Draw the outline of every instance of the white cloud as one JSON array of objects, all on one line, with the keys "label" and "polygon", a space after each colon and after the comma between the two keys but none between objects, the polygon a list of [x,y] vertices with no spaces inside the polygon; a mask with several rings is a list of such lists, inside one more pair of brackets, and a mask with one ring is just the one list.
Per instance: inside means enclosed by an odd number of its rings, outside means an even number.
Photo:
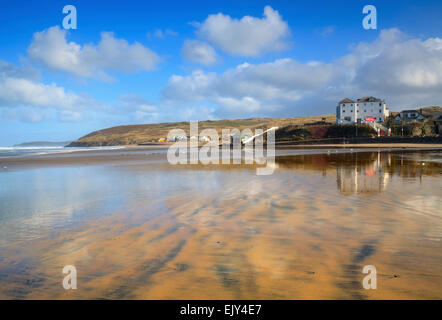
[{"label": "white cloud", "polygon": [[216,52],[214,48],[208,44],[204,42],[196,40],[185,40],[182,50],[182,54],[184,58],[192,62],[199,63],[203,65],[208,66],[213,65],[217,63],[218,59]]},{"label": "white cloud", "polygon": [[67,91],[62,87],[57,86],[55,83],[45,84],[21,78],[3,78],[0,84],[0,101],[2,101],[9,106],[14,105],[30,105],[38,107],[50,107],[64,109],[72,109],[82,107],[85,105],[86,99]]},{"label": "white cloud", "polygon": [[113,115],[121,119],[121,117],[125,117],[129,123],[150,123],[159,122],[180,121],[201,120],[214,119],[214,108],[203,105],[197,106],[188,106],[183,103],[179,102],[173,105],[163,104],[157,106],[145,98],[135,94],[126,94],[119,97],[118,101],[113,108]]},{"label": "white cloud", "polygon": [[197,34],[225,52],[233,55],[250,56],[257,56],[267,52],[286,49],[288,46],[286,39],[290,32],[287,22],[283,21],[278,12],[267,5],[264,9],[264,14],[263,18],[258,18],[249,16],[245,16],[240,19],[231,18],[230,16],[219,13],[215,15],[210,15],[200,24],[195,24],[199,27]]},{"label": "white cloud", "polygon": [[38,71],[35,69],[29,66],[25,67],[18,67],[5,61],[0,59],[0,78],[5,78],[9,77],[18,78],[24,78],[32,80],[39,80],[40,76]]},{"label": "white cloud", "polygon": [[378,96],[386,99],[392,110],[399,110],[403,108],[416,108],[428,105],[440,105],[442,98],[442,39],[438,38],[421,39],[409,37],[396,29],[381,30],[379,37],[374,42],[362,42],[350,48],[350,53],[329,63],[315,61],[303,63],[292,59],[279,59],[269,63],[255,64],[244,63],[219,74],[197,70],[186,76],[178,75],[171,76],[167,85],[162,92],[163,98],[169,103],[208,104],[217,107],[215,113],[218,117],[235,116],[280,116],[334,113],[334,107],[337,101],[347,96],[355,98],[368,95]]},{"label": "white cloud", "polygon": [[214,88],[214,83],[217,79],[218,75],[214,73],[206,73],[200,70],[195,70],[192,74],[188,76],[172,75],[169,80],[168,84],[162,93],[165,99],[175,102],[180,100],[185,101],[193,101],[202,100],[210,96]]},{"label": "white cloud", "polygon": [[222,106],[228,111],[235,112],[238,110],[242,110],[244,112],[255,112],[260,110],[261,106],[261,105],[260,101],[252,97],[246,96],[239,99],[234,98],[230,97],[218,97],[216,100],[217,103]]},{"label": "white cloud", "polygon": [[246,63],[230,69],[219,75],[215,73],[208,73],[198,70],[187,76],[174,75],[169,79],[169,83],[163,91],[163,95],[166,101],[170,102],[187,101],[209,101],[221,107],[224,112],[231,112],[237,114],[246,114],[250,112],[260,112],[268,110],[271,105],[275,112],[279,105],[290,103],[316,93],[320,90],[336,76],[336,70],[332,65],[316,62],[302,64],[291,59],[281,59],[274,62],[254,65]]},{"label": "white cloud", "polygon": [[[409,39],[397,29],[392,29],[382,32],[380,37],[374,45],[370,47],[364,44],[357,47],[355,54],[363,55],[367,56],[367,52],[374,54],[356,70],[358,71],[355,81],[362,86],[377,90],[383,90],[388,89],[394,91],[417,90],[417,91],[437,88],[442,86],[442,39],[438,38],[431,38],[424,41],[417,39]],[[382,80],[378,79],[382,76]]]},{"label": "white cloud", "polygon": [[55,112],[64,121],[73,121],[80,120],[80,111],[92,109],[99,109],[103,107],[91,97],[85,94],[81,95],[68,91],[65,88],[58,86],[54,83],[46,84],[36,79],[38,78],[33,69],[20,68],[1,60],[0,61],[0,107],[2,110],[2,117],[27,121],[36,122],[48,119]]},{"label": "white cloud", "polygon": [[118,105],[117,110],[129,116],[133,121],[138,122],[151,122],[158,118],[158,110],[155,105],[144,98],[140,96],[133,94],[126,94],[121,96],[120,96]]},{"label": "white cloud", "polygon": [[105,32],[101,33],[101,39],[97,45],[91,44],[86,44],[83,46],[74,42],[67,42],[66,37],[66,31],[55,26],[43,31],[35,33],[31,44],[28,48],[27,52],[32,61],[38,62],[51,69],[67,72],[82,77],[92,77],[104,80],[111,80],[110,76],[105,73],[110,71],[128,73],[153,70],[159,61],[158,55],[148,48],[137,42],[130,44],[125,39],[119,39],[114,37],[113,33]]}]

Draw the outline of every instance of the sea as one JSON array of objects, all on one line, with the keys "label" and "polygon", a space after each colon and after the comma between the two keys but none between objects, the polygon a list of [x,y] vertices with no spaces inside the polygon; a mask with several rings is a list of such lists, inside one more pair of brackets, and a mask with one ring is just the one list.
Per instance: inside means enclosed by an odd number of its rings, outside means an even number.
[{"label": "sea", "polygon": [[53,146],[34,146],[30,147],[0,147],[0,157],[22,156],[25,155],[39,155],[61,153],[68,153],[89,150],[87,151],[102,150],[114,150],[123,148],[125,147],[119,146],[93,147],[75,147]]}]

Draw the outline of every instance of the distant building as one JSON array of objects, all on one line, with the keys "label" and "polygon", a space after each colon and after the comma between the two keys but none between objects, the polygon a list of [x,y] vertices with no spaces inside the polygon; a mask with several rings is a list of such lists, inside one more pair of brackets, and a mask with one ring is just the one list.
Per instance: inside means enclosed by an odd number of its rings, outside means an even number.
[{"label": "distant building", "polygon": [[404,110],[399,113],[399,114],[395,116],[394,120],[395,124],[402,124],[402,122],[405,124],[413,122],[422,122],[425,118],[425,117],[422,113],[417,110]]},{"label": "distant building", "polygon": [[167,140],[170,142],[183,141],[187,141],[188,139],[188,137],[186,136],[175,136],[172,138]]},{"label": "distant building", "polygon": [[385,101],[371,96],[358,99],[356,101],[346,98],[340,101],[336,109],[336,124],[342,124],[365,123],[370,122],[383,123],[390,113]]}]

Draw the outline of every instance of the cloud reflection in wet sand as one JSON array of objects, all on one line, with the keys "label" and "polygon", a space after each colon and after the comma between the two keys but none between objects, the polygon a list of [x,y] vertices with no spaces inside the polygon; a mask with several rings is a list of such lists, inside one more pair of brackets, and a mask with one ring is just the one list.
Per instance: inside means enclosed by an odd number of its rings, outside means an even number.
[{"label": "cloud reflection in wet sand", "polygon": [[[93,192],[92,197],[76,188],[76,179],[68,174],[70,167],[56,173],[56,184],[65,183],[69,185],[70,198],[62,201],[65,211],[61,210],[58,195],[45,203],[44,212],[70,212],[72,223],[63,225],[58,216],[33,225],[42,229],[32,240],[3,237],[0,258],[0,298],[187,299],[325,299],[442,298],[442,280],[441,157],[441,153],[414,153],[410,154],[369,152],[365,153],[311,155],[277,158],[277,171],[272,176],[256,176],[253,168],[237,166],[170,166],[166,164],[139,164],[110,166],[91,169],[75,168],[80,176],[83,169],[89,180],[89,187],[81,183],[83,190]],[[65,291],[62,286],[62,267],[69,264],[75,265],[78,272],[78,290]],[[378,290],[362,289],[362,267],[368,264],[375,265],[378,271]],[[25,222],[20,229],[25,233],[30,219],[38,219],[38,214],[6,221],[10,228]],[[36,197],[43,200],[45,188],[56,188],[50,181],[40,185]],[[42,208],[42,201],[33,203]]]}]

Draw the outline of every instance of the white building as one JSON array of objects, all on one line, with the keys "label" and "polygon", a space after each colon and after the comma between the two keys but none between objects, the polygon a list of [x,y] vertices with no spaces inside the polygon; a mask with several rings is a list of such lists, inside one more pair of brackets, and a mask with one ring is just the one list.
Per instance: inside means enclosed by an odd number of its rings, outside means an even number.
[{"label": "white building", "polygon": [[390,113],[388,109],[385,101],[371,96],[361,98],[356,101],[346,98],[340,101],[336,109],[336,124],[342,124],[363,123],[372,122],[383,123]]}]

